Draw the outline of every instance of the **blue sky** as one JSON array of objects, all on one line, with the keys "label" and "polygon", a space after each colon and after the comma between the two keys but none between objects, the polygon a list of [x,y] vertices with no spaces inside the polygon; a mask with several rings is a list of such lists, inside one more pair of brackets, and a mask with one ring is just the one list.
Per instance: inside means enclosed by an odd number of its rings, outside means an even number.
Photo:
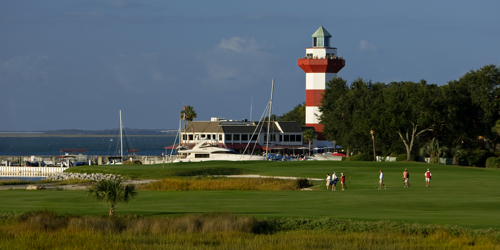
[{"label": "blue sky", "polygon": [[118,110],[122,110],[124,126],[134,128],[177,128],[183,104],[193,106],[199,117],[195,120],[208,120],[212,117],[223,117],[229,119],[249,119],[251,103],[253,120],[261,116],[270,97],[271,79],[275,79],[273,113],[281,115],[305,100],[305,74],[297,65],[297,59],[305,54],[305,48],[311,46],[311,35],[322,25],[332,34],[332,44],[346,61],[346,66],[337,74],[350,82],[359,77],[375,82],[408,81],[426,80],[430,83],[441,85],[458,78],[470,70],[476,70],[487,64],[499,65],[500,47],[500,1],[490,1],[244,1],[18,1],[2,0],[0,6],[0,131],[26,131],[58,129],[107,129],[116,127]]}]

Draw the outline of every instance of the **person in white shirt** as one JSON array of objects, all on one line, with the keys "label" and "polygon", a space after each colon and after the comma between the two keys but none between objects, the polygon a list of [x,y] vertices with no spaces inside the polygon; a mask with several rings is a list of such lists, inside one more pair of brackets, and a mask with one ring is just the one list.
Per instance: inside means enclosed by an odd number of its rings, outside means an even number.
[{"label": "person in white shirt", "polygon": [[384,184],[383,183],[384,175],[383,170],[380,170],[379,183],[379,188],[377,189],[381,189],[381,188],[383,185],[385,190],[386,189],[386,185]]},{"label": "person in white shirt", "polygon": [[326,189],[328,190],[330,186],[331,180],[331,176],[327,173],[326,185]]},{"label": "person in white shirt", "polygon": [[338,182],[338,178],[336,174],[336,172],[334,172],[332,176],[332,190],[336,190],[336,183]]}]

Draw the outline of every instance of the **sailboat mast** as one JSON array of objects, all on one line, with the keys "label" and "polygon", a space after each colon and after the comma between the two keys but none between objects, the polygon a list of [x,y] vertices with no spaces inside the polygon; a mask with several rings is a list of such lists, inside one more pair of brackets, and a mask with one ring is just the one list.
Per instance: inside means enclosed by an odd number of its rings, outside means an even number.
[{"label": "sailboat mast", "polygon": [[269,146],[270,127],[270,124],[272,112],[272,101],[273,97],[274,83],[274,79],[272,79],[272,86],[271,93],[270,104],[268,120],[267,134],[266,147],[266,157],[268,156]]},{"label": "sailboat mast", "polygon": [[122,137],[123,139],[122,130],[122,123],[121,110],[119,111],[120,121],[120,143],[121,147],[120,151],[121,155],[121,159],[123,162],[123,144]]}]

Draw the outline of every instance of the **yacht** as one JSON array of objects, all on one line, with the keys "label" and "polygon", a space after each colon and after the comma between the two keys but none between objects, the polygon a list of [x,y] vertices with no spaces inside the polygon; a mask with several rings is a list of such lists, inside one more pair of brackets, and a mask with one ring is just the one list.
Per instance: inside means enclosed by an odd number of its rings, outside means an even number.
[{"label": "yacht", "polygon": [[240,154],[230,149],[219,147],[218,143],[213,144],[211,141],[202,141],[197,144],[191,149],[180,147],[177,150],[177,158],[172,162],[190,162],[213,161],[264,161],[267,159],[263,156],[257,155],[244,154]]}]

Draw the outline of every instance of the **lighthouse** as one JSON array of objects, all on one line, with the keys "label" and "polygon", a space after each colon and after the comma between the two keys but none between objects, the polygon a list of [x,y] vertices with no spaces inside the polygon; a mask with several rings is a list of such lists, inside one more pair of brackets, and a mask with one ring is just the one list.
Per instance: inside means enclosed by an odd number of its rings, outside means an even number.
[{"label": "lighthouse", "polygon": [[336,75],[345,65],[345,60],[337,54],[337,48],[331,46],[330,40],[332,36],[330,34],[322,25],[312,36],[312,47],[306,48],[306,56],[302,58],[298,59],[298,65],[306,74],[306,122],[305,120],[306,126],[314,127],[318,135],[317,147],[320,147],[330,145],[326,140],[323,134],[323,125],[319,123],[319,117],[321,113],[319,109],[322,97],[325,91],[325,87],[326,83],[333,79]]}]

